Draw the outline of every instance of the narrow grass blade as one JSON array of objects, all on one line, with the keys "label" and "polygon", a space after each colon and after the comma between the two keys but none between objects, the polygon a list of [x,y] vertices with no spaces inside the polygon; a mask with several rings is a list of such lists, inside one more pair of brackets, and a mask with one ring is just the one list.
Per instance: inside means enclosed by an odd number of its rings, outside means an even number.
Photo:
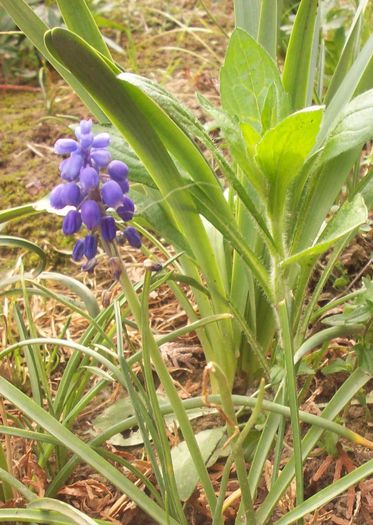
[{"label": "narrow grass blade", "polygon": [[44,269],[46,265],[46,256],[43,250],[34,243],[18,237],[1,235],[0,238],[0,246],[7,246],[13,248],[19,248],[28,252],[32,252],[38,257],[39,261],[38,265],[32,270],[33,277],[37,277]]},{"label": "narrow grass blade", "polygon": [[136,486],[104,459],[88,445],[83,442],[40,407],[7,381],[3,378],[0,378],[0,393],[21,410],[31,419],[60,441],[63,445],[67,447],[89,465],[99,472],[115,486],[126,494],[141,508],[158,523],[162,525],[177,525],[177,522],[165,514],[164,510],[157,505]]},{"label": "narrow grass blade", "polygon": [[274,60],[276,60],[277,52],[278,17],[278,4],[277,0],[261,0],[259,28],[258,41],[264,47]]},{"label": "narrow grass blade", "polygon": [[345,77],[359,50],[360,39],[361,35],[361,25],[365,9],[368,3],[368,0],[360,0],[359,4],[357,8],[339,60],[329,85],[325,98],[325,103],[329,104]]},{"label": "narrow grass blade", "polygon": [[250,0],[250,10],[248,7],[247,0],[234,0],[235,23],[235,27],[241,28],[248,32],[253,38],[257,39],[259,26],[261,0]]},{"label": "narrow grass blade", "polygon": [[372,476],[373,472],[373,460],[369,460],[364,464],[358,467],[350,473],[323,489],[319,491],[300,505],[298,505],[285,516],[274,522],[274,525],[289,525],[308,514],[323,506],[344,492],[348,490],[351,486],[355,485],[366,478]]},{"label": "narrow grass blade", "polygon": [[319,39],[317,23],[318,5],[318,0],[302,0],[298,8],[289,43],[286,54],[283,73],[283,82],[285,90],[290,94],[294,111],[295,110],[311,105],[315,69],[314,67],[315,60],[314,56],[317,50],[315,43]]}]

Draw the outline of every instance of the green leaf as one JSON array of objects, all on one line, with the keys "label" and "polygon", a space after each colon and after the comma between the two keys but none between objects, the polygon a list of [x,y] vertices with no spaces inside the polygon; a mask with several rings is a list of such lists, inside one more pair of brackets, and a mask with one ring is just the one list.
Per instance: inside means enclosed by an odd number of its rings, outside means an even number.
[{"label": "green leaf", "polygon": [[[353,64],[344,78],[335,94],[328,105],[325,114],[322,126],[318,140],[318,145],[322,144],[325,137],[328,133],[333,124],[338,118],[344,106],[350,101],[357,89],[360,83],[365,76],[367,69],[371,71],[373,51],[373,34],[372,34],[356,58]],[[365,82],[367,82],[368,78],[365,78]]]},{"label": "green leaf", "polygon": [[284,91],[276,64],[261,45],[256,42],[250,35],[241,29],[236,29],[232,34],[227,51],[224,64],[221,70],[220,80],[221,94],[221,100],[223,108],[231,117],[236,117],[241,122],[249,123],[259,132],[263,130],[262,115],[269,89],[274,85],[274,109],[277,123],[288,111],[288,103],[287,96]]},{"label": "green leaf", "polygon": [[334,126],[325,140],[325,144],[319,161],[324,162],[337,156],[358,146],[362,146],[373,137],[373,88],[355,98],[342,109]]},{"label": "green leaf", "polygon": [[343,204],[334,217],[330,221],[321,235],[314,245],[304,250],[293,255],[282,261],[282,266],[288,266],[289,264],[303,262],[312,258],[324,252],[339,240],[350,234],[367,221],[368,217],[368,212],[364,200],[360,194],[357,194],[352,201],[348,201]]},{"label": "green leaf", "polygon": [[87,42],[106,57],[111,60],[111,55],[99,30],[91,11],[88,6],[85,0],[74,0],[74,3],[69,0],[57,0],[57,2],[66,25],[70,30],[76,33]]},{"label": "green leaf", "polygon": [[246,31],[256,40],[258,33],[260,14],[260,6],[261,0],[250,0],[250,9],[248,9],[247,0],[234,0],[235,20],[235,26],[242,29]]},{"label": "green leaf", "polygon": [[270,196],[273,210],[279,209],[285,204],[285,195],[288,188],[299,173],[306,159],[313,147],[318,133],[323,113],[322,107],[314,106],[293,114],[289,116],[279,123],[276,127],[269,130],[258,145],[256,159],[263,172],[269,180],[270,188]]},{"label": "green leaf", "polygon": [[277,0],[262,0],[261,4],[259,28],[258,41],[266,50],[273,59],[276,60],[277,52],[278,15],[278,4]]},{"label": "green leaf", "polygon": [[364,342],[356,344],[353,348],[357,355],[359,366],[364,370],[373,375],[373,343]]},{"label": "green leaf", "polygon": [[[172,462],[173,462],[175,478],[179,496],[182,501],[187,501],[193,493],[199,479],[198,474],[188,448],[185,440],[171,450]],[[210,457],[213,453],[221,439],[225,430],[222,428],[213,428],[198,432],[195,436],[204,462],[207,463]]]},{"label": "green leaf", "polygon": [[319,35],[317,20],[318,6],[318,0],[302,0],[298,9],[287,50],[286,55],[283,73],[283,84],[286,91],[290,94],[293,108],[300,109],[311,104],[312,100],[313,83],[315,72],[315,60]]},{"label": "green leaf", "polygon": [[358,51],[361,37],[361,28],[365,9],[368,3],[368,0],[361,0],[358,6],[341,54],[328,88],[325,98],[326,105],[328,104],[336,92],[343,80],[356,57],[356,52]]}]

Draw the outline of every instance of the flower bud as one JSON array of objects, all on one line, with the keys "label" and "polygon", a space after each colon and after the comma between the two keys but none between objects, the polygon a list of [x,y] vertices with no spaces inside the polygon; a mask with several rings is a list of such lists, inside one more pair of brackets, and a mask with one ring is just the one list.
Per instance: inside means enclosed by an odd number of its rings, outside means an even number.
[{"label": "flower bud", "polygon": [[75,180],[78,176],[81,169],[83,165],[83,160],[82,156],[78,153],[73,153],[65,162],[61,164],[61,177],[66,180],[71,181]]},{"label": "flower bud", "polygon": [[127,178],[128,174],[128,167],[124,162],[117,160],[112,160],[108,166],[108,172],[111,178],[117,182],[123,181],[123,180]]},{"label": "flower bud", "polygon": [[70,182],[66,184],[62,188],[61,192],[61,196],[65,203],[65,205],[78,206],[81,201],[81,195],[79,186],[75,183],[74,182]]},{"label": "flower bud", "polygon": [[135,206],[133,202],[129,197],[125,196],[123,196],[123,198],[122,205],[118,207],[116,211],[117,211],[118,215],[126,222],[131,220],[132,219],[134,214]]},{"label": "flower bud", "polygon": [[64,218],[62,226],[63,233],[66,235],[71,235],[77,232],[80,228],[82,224],[82,219],[80,214],[81,213],[76,210],[70,210]]},{"label": "flower bud", "polygon": [[92,145],[93,139],[93,134],[91,133],[87,133],[89,134],[82,134],[79,141],[81,146],[83,149],[87,149]]},{"label": "flower bud", "polygon": [[139,234],[135,228],[130,226],[129,225],[123,232],[124,237],[126,238],[131,246],[135,248],[140,248],[142,244],[141,238]]},{"label": "flower bud", "polygon": [[83,191],[87,192],[95,187],[97,187],[99,183],[99,176],[97,172],[94,168],[87,166],[80,171],[80,175],[79,178],[81,186],[83,190]]},{"label": "flower bud", "polygon": [[99,206],[96,201],[90,199],[84,202],[81,207],[81,211],[82,219],[84,223],[88,229],[92,229],[98,225],[100,221],[101,217],[101,212]]},{"label": "flower bud", "polygon": [[109,268],[112,276],[114,280],[119,280],[121,273],[121,267],[119,263],[119,261],[117,257],[111,257],[109,260]]},{"label": "flower bud", "polygon": [[85,243],[83,239],[78,239],[80,240],[77,240],[74,246],[72,253],[72,259],[75,261],[79,261],[83,258],[85,250]]},{"label": "flower bud", "polygon": [[59,185],[55,187],[52,191],[50,195],[50,203],[53,208],[57,209],[61,209],[65,207],[66,206],[65,202],[63,198],[63,190],[65,185],[63,184],[59,184]]},{"label": "flower bud", "polygon": [[121,204],[123,200],[123,193],[121,188],[117,182],[110,180],[103,185],[101,191],[102,198],[104,202],[107,206],[115,208]]},{"label": "flower bud", "polygon": [[75,140],[67,138],[68,139],[58,139],[54,145],[54,149],[55,153],[64,155],[65,154],[69,154],[77,150],[78,148],[78,144]]},{"label": "flower bud", "polygon": [[81,120],[79,125],[78,128],[82,135],[83,134],[87,134],[91,132],[92,126],[92,120],[90,119],[88,120]]},{"label": "flower bud", "polygon": [[108,216],[101,218],[101,225],[100,223],[101,228],[102,236],[104,240],[109,242],[113,240],[115,240],[114,239],[116,235],[116,224],[114,219],[115,218]]},{"label": "flower bud", "polygon": [[97,135],[93,138],[92,147],[97,148],[105,148],[109,146],[110,142],[110,136],[109,134],[104,132]]},{"label": "flower bud", "polygon": [[84,254],[87,258],[88,260],[92,259],[96,256],[97,252],[97,239],[95,235],[90,235],[90,234],[85,237],[84,242]]},{"label": "flower bud", "polygon": [[92,150],[90,154],[92,159],[99,168],[102,168],[107,166],[111,160],[111,156],[110,152],[105,149],[95,149],[97,150]]},{"label": "flower bud", "polygon": [[87,272],[89,273],[93,273],[94,269],[97,264],[97,262],[96,258],[91,258],[93,259],[89,259],[83,266],[82,264],[82,270]]},{"label": "flower bud", "polygon": [[124,194],[129,192],[129,183],[128,179],[124,179],[124,180],[118,182],[119,186],[121,187],[122,191]]}]

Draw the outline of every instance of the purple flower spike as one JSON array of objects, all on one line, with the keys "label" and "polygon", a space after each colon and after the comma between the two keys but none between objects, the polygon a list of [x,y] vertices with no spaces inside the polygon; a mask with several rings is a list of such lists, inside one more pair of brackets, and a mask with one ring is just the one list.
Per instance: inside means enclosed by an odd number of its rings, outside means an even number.
[{"label": "purple flower spike", "polygon": [[117,182],[120,182],[126,179],[127,179],[129,170],[127,165],[123,162],[118,160],[113,160],[108,166],[108,172],[111,178]]},{"label": "purple flower spike", "polygon": [[81,213],[76,210],[70,210],[64,218],[62,226],[63,233],[66,235],[71,235],[77,232],[80,228],[82,224],[82,219],[80,214]]},{"label": "purple flower spike", "polygon": [[80,240],[77,240],[74,246],[72,253],[72,259],[75,261],[79,261],[83,258],[85,249],[85,243],[83,239],[78,239]]},{"label": "purple flower spike", "polygon": [[93,140],[92,147],[97,148],[105,148],[109,146],[110,142],[110,136],[109,134],[104,132],[99,134],[95,136]]},{"label": "purple flower spike", "polygon": [[53,208],[57,209],[61,209],[65,207],[66,206],[65,202],[63,198],[63,194],[64,184],[59,184],[59,185],[55,187],[52,191],[50,195],[50,203]]},{"label": "purple flower spike", "polygon": [[99,224],[101,216],[100,208],[96,201],[92,200],[88,200],[82,203],[81,210],[82,219],[87,228],[91,230]]},{"label": "purple flower spike", "polygon": [[111,156],[110,152],[105,149],[97,149],[92,151],[91,152],[91,157],[95,163],[99,168],[102,168],[107,166],[111,160]]},{"label": "purple flower spike", "polygon": [[75,180],[78,176],[83,164],[83,160],[82,156],[78,153],[74,154],[74,152],[63,164],[61,167],[61,177],[66,180],[71,181]]},{"label": "purple flower spike", "polygon": [[116,209],[118,214],[125,222],[130,221],[133,217],[135,209],[135,206],[133,202],[129,197],[125,196],[124,195],[122,205]]},{"label": "purple flower spike", "polygon": [[101,228],[102,236],[104,240],[109,242],[113,240],[115,240],[114,239],[116,235],[116,224],[114,219],[110,216],[107,216],[102,218],[101,223]]},{"label": "purple flower spike", "polygon": [[69,154],[77,150],[78,148],[78,144],[75,140],[71,139],[58,139],[54,145],[54,149],[55,153],[64,155],[65,154]]},{"label": "purple flower spike", "polygon": [[69,205],[77,207],[81,201],[81,195],[79,186],[75,183],[74,182],[70,182],[66,184],[62,188],[61,192],[61,196],[65,203],[65,205]]},{"label": "purple flower spike", "polygon": [[123,231],[123,234],[128,241],[131,246],[135,248],[140,248],[142,244],[141,238],[139,234],[135,228],[130,226]]},{"label": "purple flower spike", "polygon": [[97,187],[99,183],[99,176],[97,172],[94,168],[87,166],[80,171],[80,176],[79,178],[81,186],[83,190],[83,191],[87,192],[95,187]]},{"label": "purple flower spike", "polygon": [[122,203],[123,199],[123,192],[120,186],[116,181],[110,180],[103,185],[101,191],[102,198],[105,204],[110,207],[116,208]]},{"label": "purple flower spike", "polygon": [[92,235],[87,235],[84,240],[84,253],[87,258],[89,260],[94,258],[97,253],[97,240],[96,236]]}]

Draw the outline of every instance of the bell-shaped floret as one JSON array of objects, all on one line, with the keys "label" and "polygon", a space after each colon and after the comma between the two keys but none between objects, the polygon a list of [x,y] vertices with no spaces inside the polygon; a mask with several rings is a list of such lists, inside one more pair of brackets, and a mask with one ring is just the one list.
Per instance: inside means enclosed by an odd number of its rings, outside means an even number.
[{"label": "bell-shaped floret", "polygon": [[112,180],[107,181],[102,187],[101,191],[101,195],[104,202],[107,206],[115,208],[121,204],[123,200],[123,192],[119,184]]},{"label": "bell-shaped floret", "polygon": [[71,235],[77,232],[80,228],[82,224],[82,220],[80,212],[76,210],[70,210],[64,218],[62,226],[63,233],[66,235]]},{"label": "bell-shaped floret", "polygon": [[63,197],[63,190],[65,185],[63,184],[59,184],[59,185],[55,187],[52,191],[50,195],[50,203],[52,207],[56,209],[60,209],[65,208],[66,204]]},{"label": "bell-shaped floret", "polygon": [[117,182],[120,182],[126,179],[127,179],[129,170],[127,165],[123,162],[118,160],[112,160],[108,166],[108,172],[110,177]]},{"label": "bell-shaped floret", "polygon": [[92,147],[97,148],[105,148],[109,146],[110,142],[110,136],[108,133],[104,132],[97,135],[93,138]]},{"label": "bell-shaped floret", "polygon": [[99,176],[97,172],[93,167],[87,166],[80,171],[80,174],[79,178],[82,189],[85,192],[87,192],[94,188],[98,186],[99,182]]},{"label": "bell-shaped floret", "polygon": [[96,201],[90,199],[83,202],[81,206],[81,211],[82,219],[84,223],[88,229],[92,229],[96,227],[99,223],[101,219],[101,213],[100,208]]},{"label": "bell-shaped floret", "polygon": [[101,219],[101,225],[100,223],[101,228],[102,236],[104,240],[109,242],[114,240],[116,235],[116,224],[114,218],[110,216],[106,216]]},{"label": "bell-shaped floret", "polygon": [[74,182],[70,182],[64,185],[63,184],[63,189],[61,191],[62,197],[65,203],[65,205],[75,206],[75,207],[79,205],[81,201],[81,194],[79,186],[75,183]]},{"label": "bell-shaped floret", "polygon": [[133,202],[129,197],[125,196],[123,196],[123,200],[121,206],[119,206],[116,210],[118,214],[125,222],[130,221],[133,217],[135,209],[135,206]]},{"label": "bell-shaped floret", "polygon": [[85,251],[85,244],[84,239],[80,239],[78,240],[77,240],[73,248],[72,255],[72,259],[75,261],[79,261],[83,258]]},{"label": "bell-shaped floret", "polygon": [[131,226],[128,226],[123,232],[124,236],[132,247],[136,248],[140,248],[142,244],[141,238],[139,234],[135,228]]},{"label": "bell-shaped floret", "polygon": [[62,163],[61,164],[61,177],[66,180],[71,181],[75,180],[78,176],[83,165],[83,159],[80,153],[72,153],[71,156]]},{"label": "bell-shaped floret", "polygon": [[54,149],[55,153],[63,155],[68,154],[70,154],[78,149],[78,144],[75,140],[67,138],[63,139],[58,139],[55,144]]},{"label": "bell-shaped floret", "polygon": [[89,260],[94,258],[96,256],[97,252],[97,239],[95,235],[90,234],[85,237],[84,242],[84,254]]},{"label": "bell-shaped floret", "polygon": [[96,149],[91,151],[90,155],[94,162],[97,167],[102,168],[106,167],[110,162],[111,160],[111,156],[110,152],[105,149]]}]

